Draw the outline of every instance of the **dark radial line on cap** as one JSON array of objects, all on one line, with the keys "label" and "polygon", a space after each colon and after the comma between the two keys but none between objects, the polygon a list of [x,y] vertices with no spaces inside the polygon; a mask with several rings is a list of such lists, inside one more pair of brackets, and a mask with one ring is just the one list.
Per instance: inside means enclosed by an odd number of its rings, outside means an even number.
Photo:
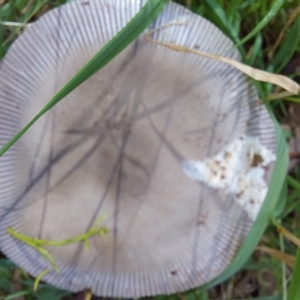
[{"label": "dark radial line on cap", "polygon": [[47,206],[48,206],[50,183],[52,172],[52,166],[51,161],[53,160],[54,146],[55,125],[56,114],[54,109],[51,113],[51,130],[50,145],[50,149],[48,158],[49,168],[46,174],[46,190],[43,203],[42,212],[40,223],[40,228],[38,233],[38,237],[41,238],[42,236],[43,231],[46,218]]},{"label": "dark radial line on cap", "polygon": [[158,138],[169,152],[170,152],[177,161],[179,163],[181,163],[181,161],[185,160],[184,156],[177,150],[175,148],[172,144],[157,128],[151,118],[147,107],[145,103],[142,100],[143,109],[144,107],[145,114],[144,114],[149,122],[150,125],[153,131],[157,136]]},{"label": "dark radial line on cap", "polygon": [[[198,270],[197,269],[198,252],[199,238],[201,234],[201,229],[203,229],[199,226],[197,226],[197,222],[196,222],[194,238],[193,239],[193,243],[191,257],[191,273],[189,274],[190,280],[193,280],[193,277],[195,277]],[[203,184],[199,183],[200,190],[199,193],[199,199],[197,208],[196,213],[196,219],[197,221],[200,217],[202,213],[203,202],[204,192]]]},{"label": "dark radial line on cap", "polygon": [[[113,168],[111,173],[107,184],[102,196],[101,197],[98,205],[94,212],[94,213],[87,227],[86,226],[86,231],[90,229],[91,227],[95,222],[99,216],[102,207],[105,201],[108,194],[109,190],[113,183],[113,180],[115,175],[118,170],[119,165],[122,158],[121,152],[119,152],[119,154]],[[76,260],[77,262],[81,253],[83,249],[83,245],[79,246],[72,260],[72,263],[76,264]],[[90,269],[96,261],[98,257],[95,257],[95,258],[91,263],[90,267],[87,269]],[[111,217],[114,218],[114,215]],[[93,239],[91,242],[93,243]]]},{"label": "dark radial line on cap", "polygon": [[[40,239],[42,236],[44,227],[46,220],[47,209],[49,198],[50,182],[52,174],[52,166],[53,168],[52,162],[55,149],[54,148],[54,141],[56,130],[55,131],[56,125],[56,107],[50,112],[51,116],[50,123],[51,127],[50,132],[50,148],[49,152],[48,161],[49,168],[46,174],[46,189],[44,198],[43,202],[41,219],[40,223],[38,235]],[[58,16],[57,19],[57,23],[55,41],[56,42],[55,53],[56,60],[55,61],[55,75],[54,94],[57,90],[59,85],[61,75],[58,71],[59,64],[60,58],[61,40],[60,36],[61,20],[61,9],[58,9],[57,12]]]},{"label": "dark radial line on cap", "polygon": [[[118,240],[118,232],[119,220],[120,212],[121,190],[122,186],[123,168],[123,163],[125,150],[130,136],[130,131],[126,127],[123,132],[122,145],[120,152],[120,161],[118,166],[117,181],[116,191],[115,204],[114,215],[113,236],[114,238],[113,243],[112,264],[113,273],[116,274],[117,262],[118,264],[117,258],[117,254],[118,248],[117,250]],[[114,291],[115,282],[114,280],[112,287],[112,291]]]},{"label": "dark radial line on cap", "polygon": [[[18,207],[17,206],[24,197],[30,192],[31,188],[35,186],[44,176],[47,173],[50,166],[46,165],[42,170],[36,177],[27,187],[25,191],[17,197],[15,201],[8,207],[2,209],[6,212],[0,216],[0,220],[1,220],[8,214],[13,210],[15,211],[23,209],[31,205],[24,205],[21,207],[16,208]],[[60,163],[58,162],[65,157],[69,152],[75,149],[81,145],[85,140],[86,139],[82,139],[80,140],[75,142],[60,151],[53,159],[51,163],[52,164]]]},{"label": "dark radial line on cap", "polygon": [[41,150],[44,140],[46,136],[45,133],[46,133],[49,122],[50,122],[51,114],[47,114],[45,117],[46,120],[44,124],[43,123],[43,128],[41,132],[41,135],[38,142],[34,156],[34,159],[31,165],[29,172],[29,180],[31,183],[34,179],[34,174],[36,165],[36,161],[38,158],[41,152]]}]

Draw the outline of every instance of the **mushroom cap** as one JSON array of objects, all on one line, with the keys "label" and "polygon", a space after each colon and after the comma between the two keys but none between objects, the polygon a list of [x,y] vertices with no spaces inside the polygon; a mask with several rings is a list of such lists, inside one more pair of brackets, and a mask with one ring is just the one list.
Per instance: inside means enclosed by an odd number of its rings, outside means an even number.
[{"label": "mushroom cap", "polygon": [[[191,54],[179,53],[148,42],[141,36],[107,65],[71,93],[44,116],[0,159],[0,247],[5,254],[25,270],[34,276],[51,267],[49,261],[33,248],[8,234],[7,227],[25,235],[50,240],[63,240],[85,233],[99,217],[104,219],[101,224],[109,229],[107,234],[90,237],[88,252],[82,242],[47,248],[57,263],[61,273],[51,271],[42,279],[65,290],[78,291],[88,288],[95,294],[101,296],[134,298],[159,294],[167,294],[185,290],[204,284],[222,273],[230,263],[247,235],[254,221],[229,189],[209,184],[198,178],[200,166],[194,178],[184,167],[188,161],[203,162],[226,152],[227,147],[242,137],[252,139],[267,151],[274,152],[276,148],[275,134],[272,122],[264,106],[259,104],[257,94],[247,77],[229,65]],[[0,146],[4,144],[26,124],[145,4],[146,0],[91,0],[84,2],[77,0],[48,12],[28,28],[13,44],[0,65]],[[174,3],[169,3],[150,28],[156,28],[172,21],[184,21],[185,25],[174,25],[155,31],[153,39],[189,47],[239,60],[240,56],[230,40],[210,22]],[[262,175],[267,185],[272,169],[271,161]]]}]

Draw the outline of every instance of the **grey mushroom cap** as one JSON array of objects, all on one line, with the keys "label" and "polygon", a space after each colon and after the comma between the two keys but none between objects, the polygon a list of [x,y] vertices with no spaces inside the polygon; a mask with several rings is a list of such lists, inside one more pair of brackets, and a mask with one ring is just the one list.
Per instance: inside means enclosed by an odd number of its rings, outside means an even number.
[{"label": "grey mushroom cap", "polygon": [[[63,240],[86,232],[99,217],[103,217],[102,225],[107,227],[108,233],[104,236],[98,235],[90,238],[90,248],[87,252],[82,242],[47,248],[59,266],[60,272],[51,271],[42,279],[58,287],[73,291],[79,291],[88,288],[95,294],[100,296],[132,298],[183,291],[206,283],[222,273],[230,263],[250,230],[253,220],[230,193],[191,178],[183,171],[182,162],[190,160],[202,161],[206,158],[216,156],[229,143],[242,136],[256,137],[268,151],[275,152],[276,144],[273,124],[265,108],[257,102],[257,93],[246,76],[226,64],[194,55],[176,52],[148,42],[141,36],[110,63],[75,90],[38,121],[0,160],[0,247],[5,254],[34,277],[52,266],[37,250],[7,234],[7,227],[29,236],[52,240]],[[4,144],[28,122],[139,10],[147,1],[133,0],[89,0],[86,5],[77,0],[47,13],[28,28],[13,44],[0,65],[0,146]],[[155,28],[173,21],[185,21],[184,25],[169,26],[154,33],[153,38],[162,41],[179,44],[205,52],[219,54],[239,60],[239,54],[229,39],[210,22],[174,3],[169,3],[151,26]],[[265,177],[268,182],[272,168],[271,162]]]}]

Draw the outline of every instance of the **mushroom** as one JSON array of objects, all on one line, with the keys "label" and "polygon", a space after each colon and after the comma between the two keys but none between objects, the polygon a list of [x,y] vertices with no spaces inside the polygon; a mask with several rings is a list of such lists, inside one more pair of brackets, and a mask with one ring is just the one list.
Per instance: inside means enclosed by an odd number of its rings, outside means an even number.
[{"label": "mushroom", "polygon": [[[0,248],[7,256],[33,276],[37,276],[46,270],[43,280],[63,289],[78,291],[88,288],[98,296],[134,298],[183,291],[206,283],[222,273],[230,263],[247,235],[265,198],[275,156],[276,144],[273,124],[264,106],[258,103],[257,92],[244,75],[232,67],[217,61],[184,53],[179,53],[148,42],[141,36],[106,66],[70,94],[37,122],[0,160]],[[84,2],[77,0],[47,13],[29,27],[13,44],[0,65],[0,145],[4,144],[30,120],[95,54],[108,41],[138,12],[146,0],[91,0]],[[230,40],[211,23],[177,4],[169,3],[150,28],[161,28],[152,33],[154,39],[218,54],[238,60],[240,56]],[[23,236],[49,241],[63,241],[87,233],[99,218],[108,233],[95,235],[77,242],[56,246],[44,245],[60,272],[54,269],[49,259],[29,243],[9,233],[8,229]],[[159,27],[174,21],[184,24]]]}]

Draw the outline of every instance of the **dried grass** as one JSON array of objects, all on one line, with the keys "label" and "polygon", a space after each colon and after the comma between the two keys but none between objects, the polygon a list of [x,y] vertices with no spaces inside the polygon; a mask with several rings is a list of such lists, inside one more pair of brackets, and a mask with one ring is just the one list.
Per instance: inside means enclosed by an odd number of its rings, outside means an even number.
[{"label": "dried grass", "polygon": [[154,32],[168,26],[175,25],[181,25],[184,23],[175,22],[177,23],[168,23],[145,34],[146,41],[159,45],[163,46],[172,50],[179,52],[188,53],[198,55],[209,59],[213,59],[227,64],[239,70],[250,77],[256,80],[273,84],[277,85],[288,91],[293,94],[298,94],[300,91],[300,87],[298,83],[287,77],[282,75],[275,74],[257,69],[232,59],[218,55],[207,53],[181,45],[167,43],[155,40],[149,37]]}]

